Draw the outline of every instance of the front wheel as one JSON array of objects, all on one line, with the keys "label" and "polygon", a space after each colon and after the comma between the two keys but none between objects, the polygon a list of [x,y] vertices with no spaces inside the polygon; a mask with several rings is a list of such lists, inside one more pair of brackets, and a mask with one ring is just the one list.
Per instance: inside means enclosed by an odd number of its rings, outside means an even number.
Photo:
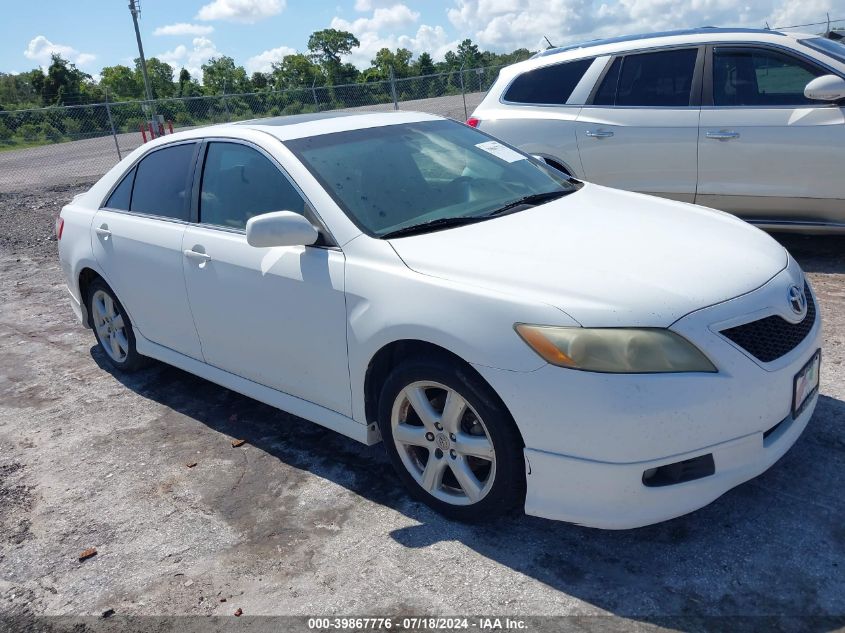
[{"label": "front wheel", "polygon": [[492,389],[470,370],[446,359],[408,360],[393,370],[383,386],[379,406],[379,424],[388,454],[395,469],[413,496],[447,517],[467,521],[487,520],[524,503],[525,478],[523,444],[512,418]]}]

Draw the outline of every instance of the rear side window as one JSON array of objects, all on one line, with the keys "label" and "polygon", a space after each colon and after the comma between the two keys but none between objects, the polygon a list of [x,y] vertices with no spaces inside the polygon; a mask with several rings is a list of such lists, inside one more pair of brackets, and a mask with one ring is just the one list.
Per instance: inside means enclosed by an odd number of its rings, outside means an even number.
[{"label": "rear side window", "polygon": [[305,215],[305,201],[288,179],[265,155],[250,147],[238,143],[213,142],[208,145],[201,186],[200,223],[243,229],[248,219],[254,216],[275,211],[291,211]]},{"label": "rear side window", "polygon": [[195,143],[188,143],[156,150],[145,157],[137,166],[131,201],[131,211],[187,221],[189,217],[190,181],[189,177],[194,164]]},{"label": "rear side window", "polygon": [[124,210],[128,211],[130,208],[130,201],[133,183],[135,175],[135,168],[133,168],[122,180],[114,190],[104,206],[111,209]]},{"label": "rear side window", "polygon": [[813,78],[826,74],[823,70],[790,56],[773,51],[756,48],[714,48],[713,89],[714,106],[770,106],[820,104],[804,96],[804,88]]},{"label": "rear side window", "polygon": [[594,60],[586,59],[540,68],[526,72],[516,78],[508,88],[503,99],[508,102],[531,104],[565,105],[574,89]]},{"label": "rear side window", "polygon": [[689,106],[698,49],[681,49],[631,55],[615,60],[597,92],[594,103],[600,105],[668,107]]}]

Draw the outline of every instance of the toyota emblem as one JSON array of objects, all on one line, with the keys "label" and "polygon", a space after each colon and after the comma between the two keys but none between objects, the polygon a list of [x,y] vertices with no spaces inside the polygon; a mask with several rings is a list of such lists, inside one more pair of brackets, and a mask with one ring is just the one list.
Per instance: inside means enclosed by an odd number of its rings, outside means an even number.
[{"label": "toyota emblem", "polygon": [[807,300],[804,293],[800,287],[796,285],[791,285],[788,291],[788,299],[793,312],[798,315],[804,315],[807,308]]}]

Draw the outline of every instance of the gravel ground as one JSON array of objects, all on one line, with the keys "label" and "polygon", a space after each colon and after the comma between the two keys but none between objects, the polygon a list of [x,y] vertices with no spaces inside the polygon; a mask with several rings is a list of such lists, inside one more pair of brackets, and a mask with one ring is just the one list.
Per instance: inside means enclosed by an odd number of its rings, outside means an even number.
[{"label": "gravel ground", "polygon": [[[238,608],[246,615],[379,613],[384,614],[617,615],[620,628],[708,629],[704,616],[764,615],[797,617],[767,628],[828,631],[844,624],[845,619],[810,621],[808,615],[845,616],[845,366],[845,261],[842,238],[780,237],[803,265],[818,292],[825,323],[821,396],[816,414],[798,444],[768,472],[691,515],[651,527],[621,532],[605,532],[528,517],[511,517],[483,527],[453,524],[408,500],[378,446],[368,447],[160,363],[130,377],[111,373],[94,344],[93,335],[73,321],[51,236],[54,215],[77,189],[61,188],[0,195],[0,614],[97,616],[112,609],[119,615],[231,615]],[[79,553],[93,546],[98,554],[80,563]],[[746,628],[760,628],[762,620],[749,620]],[[244,446],[232,448],[232,439],[246,439]]]}]

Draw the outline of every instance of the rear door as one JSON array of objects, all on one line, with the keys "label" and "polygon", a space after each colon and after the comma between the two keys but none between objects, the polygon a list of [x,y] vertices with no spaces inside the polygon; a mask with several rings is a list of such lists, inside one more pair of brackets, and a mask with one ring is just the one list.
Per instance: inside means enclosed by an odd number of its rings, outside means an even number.
[{"label": "rear door", "polygon": [[699,182],[696,202],[728,211],[757,222],[775,224],[786,222],[812,223],[845,222],[845,181],[842,168],[845,142],[845,110],[838,105],[806,99],[803,89],[812,78],[832,73],[811,60],[785,50],[755,45],[713,46],[709,49],[699,143]]},{"label": "rear door", "polygon": [[238,141],[212,140],[205,145],[202,176],[196,190],[198,223],[188,226],[182,242],[184,276],[193,313],[207,363],[231,373],[344,414],[351,417],[351,401],[346,338],[346,305],[344,291],[344,256],[341,250],[328,244],[267,248],[249,246],[244,229],[249,218],[266,212],[286,210],[301,213],[320,226],[304,196],[270,156],[257,146]]},{"label": "rear door", "polygon": [[577,141],[585,179],[598,184],[692,202],[695,196],[697,173],[697,146],[704,47],[682,47],[617,56],[607,68],[588,104],[581,109],[577,119]]},{"label": "rear door", "polygon": [[182,269],[181,241],[189,218],[191,184],[199,142],[186,142],[173,144],[154,150],[142,158],[113,190],[103,207],[96,213],[92,227],[92,246],[95,257],[104,272],[107,281],[127,310],[135,328],[148,340],[196,359],[202,360],[200,344],[188,305]]}]

